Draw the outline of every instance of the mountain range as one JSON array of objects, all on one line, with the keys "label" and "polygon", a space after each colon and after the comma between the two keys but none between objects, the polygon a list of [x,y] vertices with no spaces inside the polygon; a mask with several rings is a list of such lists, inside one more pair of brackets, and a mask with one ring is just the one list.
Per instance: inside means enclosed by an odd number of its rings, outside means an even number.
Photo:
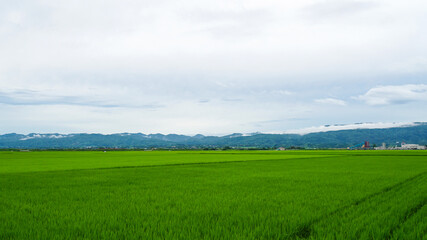
[{"label": "mountain range", "polygon": [[427,122],[416,122],[411,124],[395,127],[367,129],[358,128],[354,129],[338,130],[340,128],[334,128],[330,131],[313,132],[305,134],[284,133],[280,134],[255,133],[249,134],[236,133],[224,136],[205,136],[200,134],[193,136],[174,134],[154,134],[132,133],[104,134],[89,134],[85,133],[67,134],[52,133],[48,134],[35,133],[25,134],[12,133],[0,135],[0,149],[96,149],[103,148],[138,149],[166,148],[169,149],[186,149],[193,148],[198,149],[239,148],[263,148],[267,149],[280,147],[291,148],[345,148],[368,141],[373,145],[380,145],[385,142],[388,145],[395,145],[402,142],[409,143],[415,143],[423,145],[427,144]]}]

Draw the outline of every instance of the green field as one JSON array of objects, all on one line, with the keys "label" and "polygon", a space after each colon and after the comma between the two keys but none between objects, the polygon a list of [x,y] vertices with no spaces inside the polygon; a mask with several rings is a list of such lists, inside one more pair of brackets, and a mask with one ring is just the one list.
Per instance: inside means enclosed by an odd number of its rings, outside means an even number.
[{"label": "green field", "polygon": [[427,151],[150,151],[106,151],[57,151],[23,152],[0,151],[0,239],[427,239]]}]

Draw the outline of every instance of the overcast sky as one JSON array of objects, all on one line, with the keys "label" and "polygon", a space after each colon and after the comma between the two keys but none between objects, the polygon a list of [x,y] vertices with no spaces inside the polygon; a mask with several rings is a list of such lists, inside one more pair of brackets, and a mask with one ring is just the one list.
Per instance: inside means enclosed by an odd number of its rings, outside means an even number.
[{"label": "overcast sky", "polygon": [[159,0],[153,1],[63,0],[0,0],[0,134],[13,132],[66,133],[89,132],[107,133],[122,132],[205,134],[221,135],[236,132],[279,132],[328,124],[347,124],[361,122],[402,122],[427,121],[427,1],[423,0],[319,0],[279,1],[257,0]]}]

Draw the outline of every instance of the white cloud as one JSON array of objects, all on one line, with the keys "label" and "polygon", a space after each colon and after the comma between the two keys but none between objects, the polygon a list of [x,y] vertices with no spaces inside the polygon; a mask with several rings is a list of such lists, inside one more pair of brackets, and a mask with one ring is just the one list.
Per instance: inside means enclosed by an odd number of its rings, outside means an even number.
[{"label": "white cloud", "polygon": [[345,106],[348,104],[344,101],[339,99],[333,98],[325,98],[323,99],[316,99],[315,101],[316,103],[327,104],[336,105]]},{"label": "white cloud", "polygon": [[397,127],[407,127],[417,125],[414,123],[384,123],[381,122],[377,123],[359,123],[353,124],[331,125],[327,125],[316,127],[303,128],[303,129],[290,130],[283,133],[290,134],[298,134],[302,135],[312,133],[321,132],[338,131],[342,130],[363,129],[379,129]]},{"label": "white cloud", "polygon": [[[12,4],[5,14],[22,26],[18,28],[7,23],[0,24],[0,51],[4,57],[0,59],[0,73],[8,72],[19,67],[26,70],[49,71],[53,69],[64,71],[120,71],[159,74],[167,71],[179,76],[198,73],[209,75],[231,76],[235,79],[243,78],[246,83],[251,76],[286,76],[305,75],[308,68],[313,75],[320,74],[375,72],[396,69],[396,65],[405,64],[401,72],[411,67],[414,55],[425,55],[427,49],[423,43],[426,36],[419,30],[424,28],[426,3],[418,1],[412,4],[407,4],[397,1],[324,1],[313,5],[311,1],[284,2],[270,1],[197,1],[189,0],[179,3],[175,1],[127,1],[126,5],[119,1],[29,1],[25,4]],[[307,23],[301,13],[308,9],[319,18],[333,14],[335,19],[318,24]],[[347,18],[349,12],[363,12],[363,17]],[[413,68],[418,72],[427,71],[426,66]],[[300,78],[287,78],[286,82],[298,82]],[[406,48],[404,55],[399,49]],[[391,22],[396,24],[383,24]]]},{"label": "white cloud", "polygon": [[356,97],[356,99],[361,100],[370,105],[380,105],[399,104],[403,104],[415,101],[427,101],[427,85],[423,84],[409,84],[405,85],[398,85],[380,86],[372,88],[363,95]]},{"label": "white cloud", "polygon": [[[67,131],[111,132],[124,131],[198,133],[219,133],[273,131],[340,122],[379,121],[426,121],[427,111],[420,111],[421,101],[391,111],[386,107],[379,109],[364,105],[344,107],[349,96],[357,96],[370,87],[381,85],[395,85],[412,77],[411,83],[424,84],[427,73],[427,31],[427,2],[422,0],[407,2],[395,0],[304,0],[298,1],[242,0],[231,1],[185,0],[181,1],[165,0],[150,1],[146,0],[107,1],[99,0],[24,0],[20,1],[2,1],[0,11],[0,132]],[[370,103],[381,99],[376,92],[362,95],[360,99]],[[408,101],[422,100],[421,94],[414,91]]]}]

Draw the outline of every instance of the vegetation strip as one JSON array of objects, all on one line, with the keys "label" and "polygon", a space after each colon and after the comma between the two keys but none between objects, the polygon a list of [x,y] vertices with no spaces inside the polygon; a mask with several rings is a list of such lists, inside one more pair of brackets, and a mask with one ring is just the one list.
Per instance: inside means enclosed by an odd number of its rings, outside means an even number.
[{"label": "vegetation strip", "polygon": [[[153,153],[139,152],[72,152],[64,152],[65,156],[69,155],[71,156],[76,155],[75,158],[62,157],[60,152],[41,152],[17,153],[13,155],[8,155],[8,158],[0,158],[0,174],[11,172],[30,172],[47,171],[70,170],[99,169],[124,168],[162,166],[173,166],[193,164],[223,163],[230,162],[263,161],[315,158],[335,157],[339,155],[309,155],[301,154],[297,155],[289,154],[272,154],[264,155],[258,154],[226,155],[218,155],[215,153],[205,155],[193,154],[188,151],[184,153],[157,152]],[[17,159],[13,159],[15,155]]]},{"label": "vegetation strip", "polygon": [[427,201],[427,198],[424,198],[424,199],[412,208],[407,211],[407,212],[401,220],[401,224],[397,225],[396,227],[391,229],[388,235],[387,237],[386,235],[386,239],[391,239],[393,235],[394,231],[395,232],[403,226],[407,221],[426,205]]}]

